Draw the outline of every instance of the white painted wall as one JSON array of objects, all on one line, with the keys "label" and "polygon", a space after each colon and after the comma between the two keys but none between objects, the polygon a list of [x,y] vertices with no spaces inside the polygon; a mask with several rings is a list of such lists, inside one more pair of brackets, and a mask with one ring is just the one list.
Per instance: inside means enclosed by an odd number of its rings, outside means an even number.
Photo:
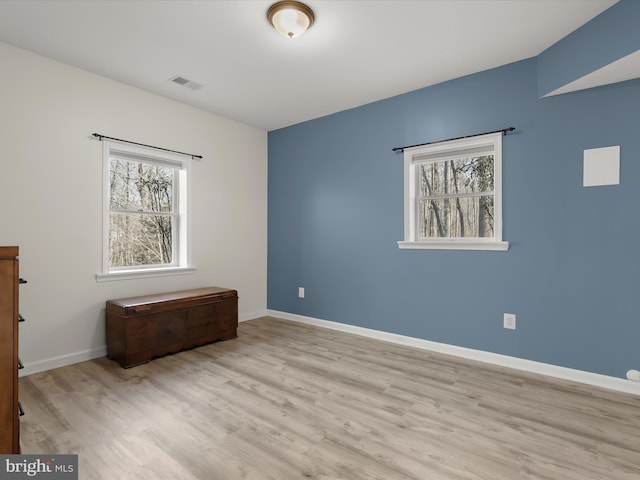
[{"label": "white painted wall", "polygon": [[[20,245],[20,274],[30,282],[20,288],[20,310],[27,320],[20,328],[20,356],[29,373],[105,354],[104,306],[106,299],[208,286],[219,286],[238,289],[240,320],[256,317],[266,311],[267,157],[267,136],[266,132],[16,48],[0,42],[0,237],[0,245]],[[197,269],[195,274],[110,282],[96,282],[95,275],[101,268],[102,211],[101,142],[90,137],[92,132],[202,155],[205,159],[192,162],[192,260]]]}]

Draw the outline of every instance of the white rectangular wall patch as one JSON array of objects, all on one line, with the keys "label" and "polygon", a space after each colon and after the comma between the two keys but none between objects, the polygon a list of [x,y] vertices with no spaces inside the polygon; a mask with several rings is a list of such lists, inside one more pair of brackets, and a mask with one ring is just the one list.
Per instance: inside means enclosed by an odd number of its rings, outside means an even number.
[{"label": "white rectangular wall patch", "polygon": [[584,150],[583,165],[583,186],[616,185],[620,183],[620,146],[611,146],[602,148],[588,149]]}]

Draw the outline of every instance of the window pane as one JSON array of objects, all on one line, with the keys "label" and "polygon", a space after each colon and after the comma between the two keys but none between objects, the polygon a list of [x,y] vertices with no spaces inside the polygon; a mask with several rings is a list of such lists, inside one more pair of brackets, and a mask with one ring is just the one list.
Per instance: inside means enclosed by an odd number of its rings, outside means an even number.
[{"label": "window pane", "polygon": [[494,196],[487,196],[445,199],[419,200],[419,209],[418,230],[420,239],[437,238],[481,238],[494,236]]},{"label": "window pane", "polygon": [[173,185],[176,169],[167,166],[155,165],[132,161],[110,159],[110,208],[138,211],[171,212],[173,201]]},{"label": "window pane", "polygon": [[461,158],[453,160],[439,161],[417,164],[420,189],[420,196],[453,195],[460,193],[493,192],[494,186],[494,155],[489,155],[471,158]]},{"label": "window pane", "polygon": [[111,213],[110,218],[109,240],[110,244],[110,267],[117,267],[168,264],[172,263],[172,229],[173,216],[134,214],[127,214]]}]

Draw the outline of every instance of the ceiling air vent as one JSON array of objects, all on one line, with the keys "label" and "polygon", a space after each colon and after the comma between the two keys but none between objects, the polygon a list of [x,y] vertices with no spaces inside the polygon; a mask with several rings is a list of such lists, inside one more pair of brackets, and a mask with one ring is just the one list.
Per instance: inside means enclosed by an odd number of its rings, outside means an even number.
[{"label": "ceiling air vent", "polygon": [[174,76],[169,80],[176,84],[189,88],[193,90],[197,90],[203,87],[203,85],[197,83],[180,76]]}]

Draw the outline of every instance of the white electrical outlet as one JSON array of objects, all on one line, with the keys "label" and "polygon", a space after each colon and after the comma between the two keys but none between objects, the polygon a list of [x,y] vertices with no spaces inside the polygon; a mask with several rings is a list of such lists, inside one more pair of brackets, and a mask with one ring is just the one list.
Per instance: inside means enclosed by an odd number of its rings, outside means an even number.
[{"label": "white electrical outlet", "polygon": [[515,330],[516,328],[516,315],[514,314],[508,313],[504,313],[503,323],[503,327],[506,329],[511,329]]},{"label": "white electrical outlet", "polygon": [[304,287],[299,287],[298,290],[298,297],[300,298],[304,298],[305,296],[305,291]]}]

